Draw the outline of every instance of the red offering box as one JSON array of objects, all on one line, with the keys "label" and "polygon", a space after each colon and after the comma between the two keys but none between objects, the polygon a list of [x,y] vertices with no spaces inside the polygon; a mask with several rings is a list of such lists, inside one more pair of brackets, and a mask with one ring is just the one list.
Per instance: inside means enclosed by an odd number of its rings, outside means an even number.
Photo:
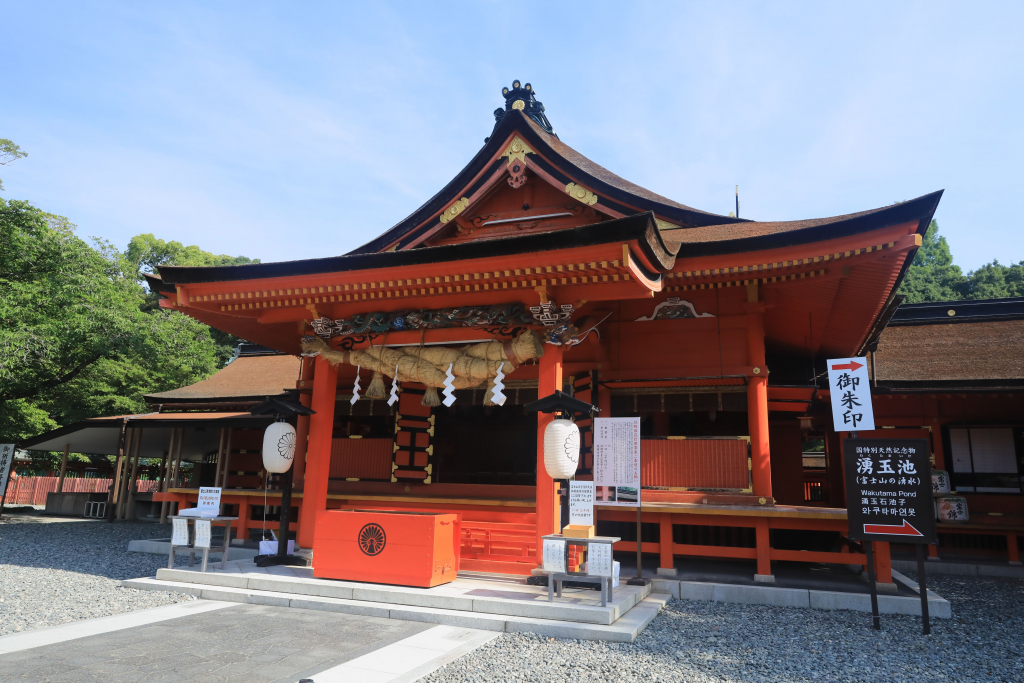
[{"label": "red offering box", "polygon": [[457,515],[419,512],[397,512],[374,510],[325,510],[317,513],[313,552],[314,577],[422,587],[430,587],[450,582],[456,578],[459,558],[459,524]]}]

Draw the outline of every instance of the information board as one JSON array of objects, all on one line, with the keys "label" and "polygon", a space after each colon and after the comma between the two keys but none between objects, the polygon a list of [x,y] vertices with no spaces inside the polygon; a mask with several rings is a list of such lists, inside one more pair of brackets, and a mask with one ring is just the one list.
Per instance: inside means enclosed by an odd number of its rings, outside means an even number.
[{"label": "information board", "polygon": [[558,539],[543,539],[543,569],[548,572],[555,573],[566,573],[566,541]]},{"label": "information board", "polygon": [[211,522],[208,520],[195,520],[195,535],[194,548],[210,548],[212,535]]},{"label": "information board", "polygon": [[5,492],[13,462],[15,449],[13,444],[0,444],[0,496]]},{"label": "information board", "polygon": [[187,519],[176,518],[172,520],[172,537],[171,544],[175,546],[186,546],[189,544],[188,521]]},{"label": "information board", "polygon": [[569,525],[590,526],[595,525],[594,518],[595,486],[593,481],[583,481],[571,480],[569,498]]},{"label": "information board", "polygon": [[901,543],[931,544],[936,542],[935,514],[930,475],[930,449],[926,439],[860,439],[848,438],[843,440],[843,453],[845,464],[849,537],[856,540],[874,540]]},{"label": "information board", "polygon": [[640,442],[640,417],[628,418],[594,418],[593,465],[596,503],[603,505],[617,505],[635,507],[639,505],[641,489]]},{"label": "information board", "polygon": [[214,516],[219,515],[222,489],[218,487],[200,487],[197,505],[197,508],[205,513],[211,512],[215,513]]},{"label": "information board", "polygon": [[871,431],[875,429],[869,379],[865,358],[828,359],[827,363],[832,411],[835,431],[839,432],[860,431]]},{"label": "information board", "polygon": [[589,576],[612,577],[613,568],[612,549],[612,544],[608,543],[590,543],[587,547],[587,573]]}]

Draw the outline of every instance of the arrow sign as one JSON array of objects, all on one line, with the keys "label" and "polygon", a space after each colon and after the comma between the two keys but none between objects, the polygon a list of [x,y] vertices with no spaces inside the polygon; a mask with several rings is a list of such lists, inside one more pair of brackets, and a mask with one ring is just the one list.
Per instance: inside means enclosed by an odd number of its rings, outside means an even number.
[{"label": "arrow sign", "polygon": [[864,524],[864,533],[873,534],[880,534],[899,535],[923,537],[922,533],[908,522],[904,519],[902,526],[896,525]]},{"label": "arrow sign", "polygon": [[854,371],[864,366],[863,364],[853,361],[843,364],[836,364],[831,366],[831,369],[836,370],[849,370]]}]

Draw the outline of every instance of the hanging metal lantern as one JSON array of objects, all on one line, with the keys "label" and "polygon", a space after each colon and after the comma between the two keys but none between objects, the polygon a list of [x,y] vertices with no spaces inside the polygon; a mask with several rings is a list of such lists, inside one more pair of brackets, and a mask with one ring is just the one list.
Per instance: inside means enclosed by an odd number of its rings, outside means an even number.
[{"label": "hanging metal lantern", "polygon": [[289,470],[293,463],[296,443],[296,429],[286,422],[275,422],[267,428],[264,435],[262,456],[264,468],[270,473],[283,473]]},{"label": "hanging metal lantern", "polygon": [[570,420],[564,419],[555,419],[546,426],[544,436],[544,462],[547,473],[554,479],[567,479],[574,476],[578,466],[581,439],[578,426]]}]

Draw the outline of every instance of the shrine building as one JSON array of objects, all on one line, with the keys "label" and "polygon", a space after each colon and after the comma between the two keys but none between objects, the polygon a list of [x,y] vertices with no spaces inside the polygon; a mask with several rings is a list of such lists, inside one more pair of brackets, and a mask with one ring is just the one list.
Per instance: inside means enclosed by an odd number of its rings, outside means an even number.
[{"label": "shrine building", "polygon": [[[614,549],[635,551],[638,541],[671,574],[677,555],[749,560],[758,581],[773,581],[772,562],[866,564],[859,544],[848,541],[839,434],[831,431],[825,359],[868,355],[875,386],[877,423],[931,439],[938,467],[943,465],[950,412],[973,410],[962,386],[906,386],[901,377],[921,377],[919,336],[927,329],[900,319],[898,290],[943,193],[827,219],[763,222],[701,211],[642,188],[595,164],[561,140],[528,82],[507,87],[490,136],[469,163],[411,215],[349,254],[286,262],[217,267],[162,267],[149,281],[162,306],[293,358],[294,390],[315,415],[299,419],[294,471],[298,545],[312,548],[316,512],[330,508],[457,512],[461,521],[462,569],[528,575],[539,563],[540,536],[561,530],[556,485],[543,468],[543,433],[553,415],[524,411],[524,406],[559,389],[600,408],[600,417],[641,417],[643,537],[637,539],[634,510],[597,506],[598,527],[623,538]],[[224,501],[238,514],[243,534],[254,525],[251,509],[264,503],[263,475],[218,465],[231,450],[222,440],[203,457],[216,463]],[[591,415],[577,419],[584,435],[577,478],[593,475]],[[879,582],[891,582],[889,544],[875,544]],[[197,489],[172,485],[154,500],[195,501]],[[993,402],[1019,409],[1020,387]],[[1019,476],[1014,499],[994,507],[1021,513]]]}]

